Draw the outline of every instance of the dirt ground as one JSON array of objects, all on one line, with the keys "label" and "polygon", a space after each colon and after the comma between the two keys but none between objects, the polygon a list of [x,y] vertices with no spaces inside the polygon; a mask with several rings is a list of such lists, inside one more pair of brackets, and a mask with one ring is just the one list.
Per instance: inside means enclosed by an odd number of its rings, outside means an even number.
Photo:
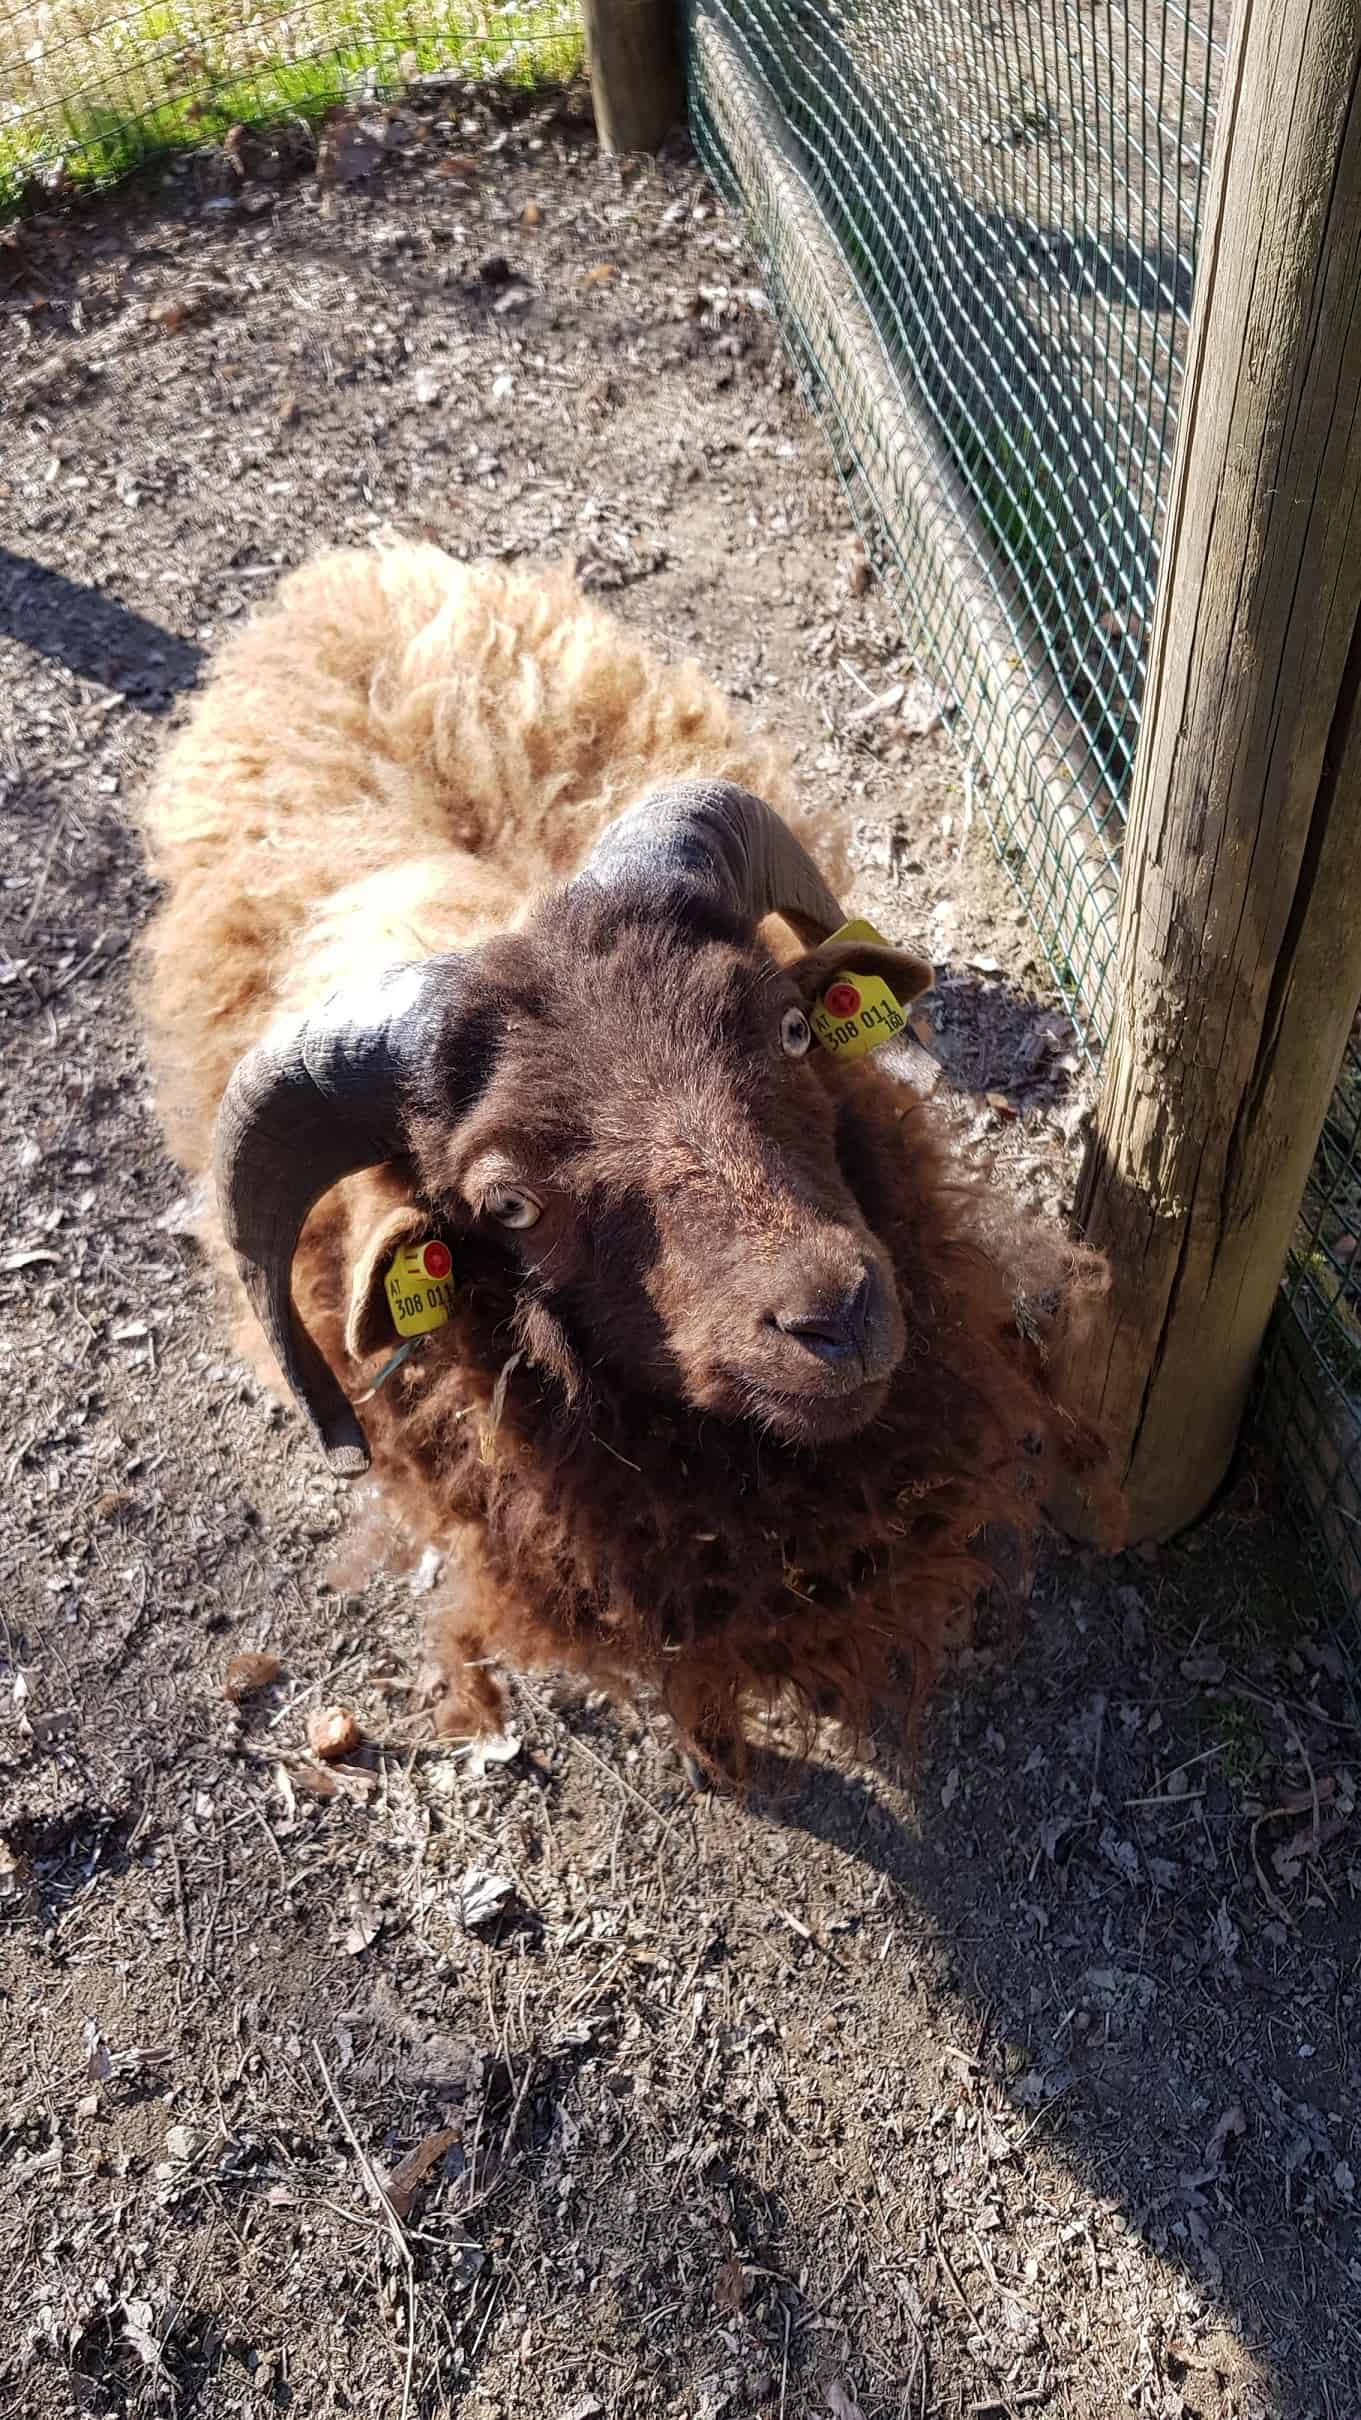
[{"label": "dirt ground", "polygon": [[[137,789],[170,717],[221,632],[312,546],[395,522],[469,554],[562,555],[663,649],[689,652],[790,739],[807,785],[844,801],[865,874],[857,904],[938,958],[945,1113],[1020,1200],[1055,1212],[1069,1189],[1085,1099],[1077,1057],[896,621],[867,572],[737,233],[687,161],[627,173],[598,161],[571,106],[505,116],[460,97],[335,144],[330,183],[251,149],[0,238],[0,982],[4,1527],[0,1555],[0,2413],[25,2415],[466,2414],[466,2420],[990,2420],[1041,2412],[1074,2420],[1354,2420],[1361,2408],[1361,1870],[1355,1697],[1278,1511],[1248,1466],[1215,1521],[1184,1546],[1114,1563],[1055,1549],[1017,1623],[988,1613],[909,1770],[827,1754],[752,1805],[696,1799],[652,1729],[544,1681],[522,1689],[499,1761],[434,1751],[414,1695],[423,1585],[346,1573],[355,1506],[226,1353],[149,1110],[128,1003],[130,952],[150,900],[132,824]],[[330,1779],[304,1753],[309,1712],[349,1704],[373,1745]],[[239,1710],[222,1695],[228,1659],[249,1648],[282,1660],[277,1683]]]}]

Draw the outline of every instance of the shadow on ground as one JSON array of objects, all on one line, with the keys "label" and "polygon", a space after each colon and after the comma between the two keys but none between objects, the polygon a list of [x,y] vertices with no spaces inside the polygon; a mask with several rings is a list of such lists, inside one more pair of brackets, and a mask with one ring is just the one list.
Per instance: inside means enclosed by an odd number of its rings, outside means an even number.
[{"label": "shadow on ground", "polygon": [[0,547],[0,635],[64,666],[70,672],[120,692],[145,711],[157,711],[196,680],[202,659],[197,646],[86,584],[75,581],[41,563]]},{"label": "shadow on ground", "polygon": [[[1187,1550],[1110,1568],[1074,1589],[1072,1565],[1057,1559],[1041,1581],[1020,1655],[987,1652],[939,1718],[925,1786],[907,1813],[890,1754],[879,1774],[767,1762],[756,1819],[824,1844],[838,1862],[880,1876],[907,1921],[928,1920],[960,2018],[952,2080],[960,2101],[1008,2109],[1023,2122],[1000,2132],[1039,2138],[1080,2184],[1084,2200],[1186,2278],[1191,2299],[1223,2317],[1261,2363],[1256,2390],[1245,2382],[1228,2339],[1163,2341],[1159,2366],[1183,2401],[1148,2408],[1342,2416],[1361,2396],[1361,2248],[1356,2157],[1361,2106],[1361,1950],[1352,1771],[1361,1738],[1344,1662],[1297,1605],[1300,1564],[1259,1515],[1243,1528],[1229,1511]],[[1104,2258],[1089,2283],[1114,2290]]]}]

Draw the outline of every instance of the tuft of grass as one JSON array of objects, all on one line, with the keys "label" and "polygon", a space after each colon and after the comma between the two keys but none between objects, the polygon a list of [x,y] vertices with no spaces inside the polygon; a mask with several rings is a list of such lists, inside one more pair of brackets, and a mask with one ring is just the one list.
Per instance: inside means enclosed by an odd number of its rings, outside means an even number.
[{"label": "tuft of grass", "polygon": [[20,202],[27,186],[62,163],[67,185],[108,183],[154,156],[214,142],[236,124],[318,116],[339,100],[374,97],[427,75],[448,74],[525,86],[569,80],[580,66],[584,44],[573,0],[511,0],[491,7],[474,0],[138,0],[0,0],[0,215]]}]

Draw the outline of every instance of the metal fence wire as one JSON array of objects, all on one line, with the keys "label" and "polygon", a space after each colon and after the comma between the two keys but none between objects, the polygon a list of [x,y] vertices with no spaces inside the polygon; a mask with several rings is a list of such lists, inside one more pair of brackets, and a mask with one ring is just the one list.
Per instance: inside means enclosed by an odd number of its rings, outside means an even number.
[{"label": "metal fence wire", "polygon": [[1286,1276],[1283,1301],[1272,1327],[1259,1392],[1261,1430],[1286,1469],[1318,1550],[1339,1583],[1354,1614],[1361,1613],[1361,1017],[1359,1010],[1315,1161]]},{"label": "metal fence wire", "polygon": [[427,75],[533,84],[566,80],[581,63],[581,11],[570,0],[331,0],[0,0],[0,216],[36,191],[59,192],[110,182],[151,156],[220,140],[234,125],[315,117],[334,103],[368,101]]},{"label": "metal fence wire", "polygon": [[[876,554],[889,565],[922,655],[958,708],[965,741],[988,773],[992,825],[1073,1005],[1098,1034],[1108,1013],[1120,834],[1137,729],[1212,117],[1223,56],[1214,0],[842,0],[695,0],[688,15],[693,125],[713,173],[753,218],[779,308]],[[861,324],[863,361],[829,377],[821,287],[841,275]],[[864,407],[902,431],[898,456]]]},{"label": "metal fence wire", "polygon": [[[1232,0],[768,0],[687,0],[691,125],[715,180],[745,211],[779,315],[877,567],[894,592],[920,660],[949,702],[995,837],[1095,1056],[1110,1021],[1120,847],[1138,728],[1206,180]],[[1283,1458],[1308,1527],[1353,1606],[1361,1608],[1361,1034],[1355,1035],[1325,1132],[1258,1388],[1259,1425]]]}]

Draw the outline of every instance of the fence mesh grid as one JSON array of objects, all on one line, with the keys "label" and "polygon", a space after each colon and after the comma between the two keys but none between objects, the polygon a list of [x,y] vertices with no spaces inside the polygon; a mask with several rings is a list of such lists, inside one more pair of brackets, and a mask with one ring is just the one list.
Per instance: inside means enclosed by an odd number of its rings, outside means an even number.
[{"label": "fence mesh grid", "polygon": [[[922,652],[958,705],[971,751],[994,775],[984,803],[1071,1001],[1099,1033],[1108,1009],[1120,832],[1135,743],[1211,124],[1223,56],[1213,0],[1113,0],[1094,11],[1085,0],[913,0],[697,0],[689,13],[693,123],[719,181],[752,203],[737,91],[782,141],[781,176],[803,193],[817,245],[831,246],[852,283],[906,430],[935,457],[943,516],[954,521],[945,567],[920,545],[895,550],[898,590]],[[846,380],[830,396],[809,305],[809,252],[776,195],[752,213],[783,312],[860,509],[871,522],[903,518],[885,503],[881,434],[855,418]]]},{"label": "fence mesh grid", "polygon": [[[1110,1018],[1120,845],[1139,717],[1229,0],[876,0],[689,0],[691,123],[717,182],[744,206],[776,306],[876,562],[895,592],[916,651],[949,701],[992,828],[1095,1055]],[[1354,1037],[1321,1146],[1264,1366],[1258,1404],[1311,1530],[1353,1605],[1361,1605],[1361,1035]]]},{"label": "fence mesh grid", "polygon": [[62,190],[110,181],[152,155],[221,138],[234,125],[317,114],[333,103],[370,98],[422,76],[445,74],[528,83],[568,78],[582,59],[580,12],[573,0],[515,0],[485,7],[476,0],[0,0],[0,215],[19,204],[33,187]]},{"label": "fence mesh grid", "polygon": [[1359,1011],[1312,1171],[1285,1280],[1284,1299],[1271,1331],[1259,1392],[1262,1431],[1283,1461],[1317,1544],[1354,1611],[1361,1611],[1361,1036]]}]

